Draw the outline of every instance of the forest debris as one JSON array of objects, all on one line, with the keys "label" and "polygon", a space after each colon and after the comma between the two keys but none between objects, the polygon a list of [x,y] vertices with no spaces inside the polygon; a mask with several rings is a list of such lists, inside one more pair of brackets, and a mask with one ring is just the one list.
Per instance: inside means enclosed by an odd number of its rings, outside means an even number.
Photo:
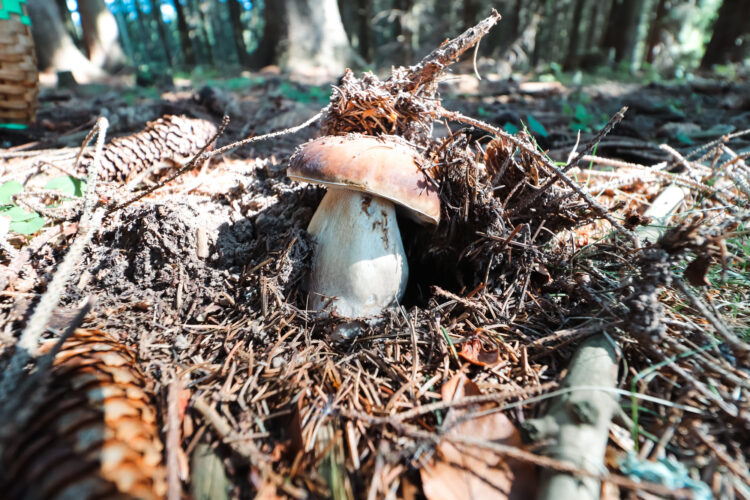
[{"label": "forest debris", "polygon": [[654,243],[663,235],[666,230],[668,221],[683,202],[686,195],[685,190],[676,185],[672,184],[663,190],[651,204],[644,214],[644,217],[652,219],[652,221],[649,225],[639,227],[636,232],[642,238]]},{"label": "forest debris", "polygon": [[[441,440],[434,458],[420,469],[425,496],[430,500],[457,499],[502,498],[521,500],[533,497],[535,482],[533,466],[507,457],[502,457],[490,450],[476,448],[447,440]],[[463,408],[453,408],[448,413],[442,427],[447,436],[469,435],[475,438],[511,446],[521,446],[520,435],[510,420],[501,412],[482,413],[493,405]],[[458,374],[445,384],[441,390],[444,402],[469,396],[479,396],[481,392],[476,384],[462,374]],[[482,412],[481,416],[473,415]]]},{"label": "forest debris", "polygon": [[192,454],[191,466],[192,474],[190,481],[192,497],[196,500],[228,500],[231,488],[231,484],[226,474],[223,462],[216,452],[216,449],[205,443],[198,444]]},{"label": "forest debris", "polygon": [[[100,178],[107,181],[127,182],[147,170],[151,170],[160,165],[180,165],[197,154],[217,132],[217,126],[204,119],[189,118],[185,116],[167,115],[147,124],[144,130],[127,136],[116,138],[106,145],[103,152]],[[86,172],[90,165],[92,157],[90,153],[85,153],[79,172]]]},{"label": "forest debris", "polygon": [[[54,365],[40,405],[29,417],[23,427],[16,429],[3,450],[3,466],[0,481],[4,498],[11,499],[52,497],[87,498],[98,496],[124,496],[147,499],[161,499],[166,493],[166,475],[162,460],[162,444],[159,438],[156,412],[145,376],[138,367],[134,353],[120,342],[102,331],[78,330],[65,343],[55,358]],[[51,349],[56,342],[45,345],[45,350]]]},{"label": "forest debris", "polygon": [[683,489],[690,492],[694,500],[709,500],[714,498],[708,485],[701,481],[692,478],[688,470],[684,465],[669,457],[661,457],[654,461],[639,459],[636,454],[631,452],[627,454],[620,463],[623,472],[635,480],[646,481],[657,484],[662,484],[673,490]]},{"label": "forest debris", "polygon": [[[286,450],[285,417],[300,391],[310,391],[308,418],[299,424],[300,433],[319,437],[343,415],[349,446],[344,463],[359,497],[375,475],[378,495],[407,482],[419,483],[410,458],[423,459],[426,444],[453,441],[462,452],[484,451],[611,482],[626,488],[666,495],[681,493],[626,481],[619,475],[590,471],[479,438],[435,433],[445,409],[494,401],[492,411],[512,405],[519,420],[537,411],[535,402],[517,400],[551,389],[559,378],[567,345],[599,331],[625,327],[623,297],[639,285],[635,263],[645,253],[605,230],[606,225],[560,181],[522,209],[518,207],[557,176],[546,164],[542,150],[523,134],[499,138],[485,156],[475,130],[451,130],[449,137],[438,141],[416,127],[415,142],[426,157],[425,170],[440,187],[445,209],[437,232],[410,227],[403,233],[416,287],[407,292],[408,320],[387,313],[377,324],[357,324],[358,338],[330,341],[329,333],[343,326],[336,320],[311,322],[301,282],[311,255],[302,230],[323,194],[319,188],[291,188],[278,169],[266,169],[227,157],[216,169],[243,169],[242,189],[222,190],[218,181],[211,189],[175,200],[157,194],[108,221],[87,265],[96,274],[66,299],[72,301],[92,288],[108,302],[90,321],[109,322],[142,347],[140,361],[159,384],[159,374],[176,363],[185,368],[186,380],[216,411],[194,414],[200,433],[218,434],[235,452],[224,459],[242,473],[233,475],[242,497],[261,489],[303,497],[323,491],[319,463],[308,449],[296,460]],[[660,358],[645,343],[621,342],[633,374],[662,360],[664,369],[639,390],[650,397],[637,426],[658,436],[680,460],[694,456],[694,436],[661,430],[664,400],[688,399],[716,445],[726,446],[727,458],[742,466],[746,452],[738,448],[748,421],[740,419],[747,406],[747,377],[724,346],[719,346],[696,308],[668,307],[681,296],[673,287],[654,288],[653,301],[668,305],[653,317],[663,326]],[[588,191],[617,220],[622,205],[635,214],[660,186],[674,181],[699,199],[712,221],[660,245],[667,259],[686,249],[701,251],[703,237],[711,260],[740,261],[744,240],[740,207],[718,205],[723,199],[732,201],[741,184],[726,183],[719,199],[707,173],[745,178],[742,156],[728,160],[720,150],[709,150],[704,158],[682,155],[699,179],[678,173],[683,161],[601,170],[579,170],[570,178],[583,185],[590,176],[614,181],[605,192]],[[481,348],[472,336],[479,330],[489,350],[502,337],[509,356],[490,369],[468,366],[449,354],[452,347]],[[435,404],[435,385],[466,369],[487,394]],[[391,117],[389,108],[359,110],[350,109],[354,125],[360,117],[375,135],[406,125],[411,115]],[[720,322],[728,304],[737,309],[736,324],[745,321],[742,303],[728,303],[731,288],[744,298],[744,290],[730,283],[700,299]],[[211,211],[209,259],[196,259],[195,223],[208,205]],[[27,259],[36,276],[46,277],[60,252],[51,245]],[[724,256],[708,227],[720,226],[737,235]],[[618,138],[608,143],[631,156],[650,149],[650,145]],[[723,470],[710,448],[695,468],[705,476]],[[246,444],[273,461],[273,469],[255,465]],[[20,321],[12,319],[4,333],[8,352]],[[711,411],[722,401],[732,402],[733,414]],[[202,160],[238,147],[234,144],[197,157]],[[245,144],[289,133],[282,132],[241,141]],[[292,131],[314,123],[320,113]],[[674,269],[675,259],[658,265]],[[172,300],[177,281],[180,299]],[[425,111],[435,102],[424,99]],[[635,441],[647,446],[649,437]],[[3,307],[14,299],[7,294]],[[700,372],[708,381],[695,380]]]},{"label": "forest debris", "polygon": [[493,366],[501,361],[499,348],[497,348],[490,350],[485,349],[480,339],[475,337],[462,344],[461,349],[458,355],[465,360],[473,364],[480,366]]},{"label": "forest debris", "polygon": [[[584,342],[579,348],[571,361],[561,387],[565,392],[552,401],[543,417],[527,421],[521,426],[531,441],[537,442],[552,439],[554,444],[546,448],[545,454],[594,473],[601,473],[609,432],[610,420],[617,402],[606,389],[616,387],[617,379],[618,355],[612,341],[603,335],[595,335]],[[583,478],[552,470],[545,470],[542,475],[541,486],[538,498],[553,500],[595,500],[599,498],[600,484],[597,479],[590,477]]]},{"label": "forest debris", "polygon": [[491,15],[457,37],[444,43],[421,60],[417,65],[407,68],[401,67],[393,68],[391,76],[382,81],[371,73],[365,73],[359,79],[348,69],[343,77],[340,85],[334,87],[330,102],[323,119],[322,127],[325,135],[345,135],[352,132],[373,135],[387,134],[400,136],[418,146],[425,146],[432,131],[432,122],[439,117],[440,101],[435,98],[439,76],[446,67],[456,61],[459,56],[476,44],[502,17],[493,9]]},{"label": "forest debris", "polygon": [[423,58],[417,65],[410,67],[404,77],[409,83],[403,90],[414,92],[420,92],[427,96],[432,96],[436,88],[436,78],[446,67],[456,61],[464,52],[478,43],[501,18],[500,14],[493,8],[489,16],[457,37],[446,42]]}]

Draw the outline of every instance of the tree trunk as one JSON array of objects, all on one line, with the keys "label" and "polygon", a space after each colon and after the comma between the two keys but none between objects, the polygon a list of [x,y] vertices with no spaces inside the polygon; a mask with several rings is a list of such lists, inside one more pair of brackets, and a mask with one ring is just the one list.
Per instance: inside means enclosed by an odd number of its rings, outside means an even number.
[{"label": "tree trunk", "polygon": [[232,26],[233,36],[234,42],[238,56],[238,60],[241,66],[249,66],[250,60],[244,40],[244,27],[242,23],[241,17],[244,10],[243,6],[239,2],[239,0],[228,0],[227,5],[229,12],[230,21]]},{"label": "tree trunk", "polygon": [[139,0],[134,0],[133,4],[135,8],[137,25],[140,32],[140,39],[142,44],[137,50],[141,50],[141,61],[147,63],[152,63],[155,59],[155,53],[153,49],[153,42],[150,28],[149,30],[148,21],[143,12]]},{"label": "tree trunk", "polygon": [[175,0],[174,3],[176,13],[180,42],[183,54],[185,64],[189,66],[195,66],[196,62],[195,52],[192,41],[190,37],[190,30],[187,21],[184,8],[180,2],[180,0]]},{"label": "tree trunk", "polygon": [[656,6],[655,13],[650,23],[645,45],[644,60],[650,64],[654,62],[655,56],[655,49],[659,42],[665,16],[667,15],[667,0],[658,0]]},{"label": "tree trunk", "polygon": [[553,10],[553,2],[550,0],[545,0],[542,7],[540,27],[537,32],[534,44],[534,49],[531,62],[532,67],[536,67],[540,62],[545,62],[549,59],[541,54],[546,54],[552,38],[552,30],[548,24],[549,19]]},{"label": "tree trunk", "polygon": [[169,36],[163,19],[159,0],[150,0],[151,14],[158,30],[158,36],[163,48],[166,61],[169,66],[173,66],[173,57],[169,42]]},{"label": "tree trunk", "polygon": [[341,19],[336,0],[275,0],[265,2],[263,15],[265,22],[264,32],[253,59],[256,67],[276,64],[286,70],[293,70],[305,73],[320,73],[321,70],[329,76],[339,75],[343,72],[350,56],[350,49]]},{"label": "tree trunk", "polygon": [[610,26],[614,31],[613,36],[615,55],[614,60],[618,63],[624,62],[628,64],[629,69],[633,70],[636,57],[636,50],[644,0],[625,0],[618,3],[617,9],[613,9],[613,15],[610,16]]},{"label": "tree trunk", "polygon": [[358,42],[359,42],[358,49],[361,56],[368,62],[374,61],[373,35],[371,25],[374,14],[373,4],[373,0],[357,0],[357,6]]},{"label": "tree trunk", "polygon": [[412,41],[413,31],[407,20],[413,5],[413,0],[394,0],[394,9],[399,11],[395,23],[395,32],[396,38],[403,49],[400,54],[401,58],[400,64],[405,65],[411,64],[414,60]]},{"label": "tree trunk", "polygon": [[708,69],[713,65],[734,62],[741,62],[749,52],[750,40],[750,24],[747,13],[747,0],[723,0],[718,13],[718,17],[714,25],[712,35],[701,62],[701,68]]},{"label": "tree trunk", "polygon": [[591,20],[589,24],[589,27],[586,33],[585,46],[584,52],[591,52],[594,50],[596,43],[596,35],[599,26],[598,19],[603,1],[601,0],[594,0],[591,9]]},{"label": "tree trunk", "polygon": [[133,47],[127,23],[123,14],[123,0],[115,0],[114,7],[115,5],[114,13],[118,28],[118,34],[120,37],[122,47],[128,60],[135,62],[136,60],[136,53]]},{"label": "tree trunk", "polygon": [[575,0],[572,21],[570,25],[570,30],[566,57],[564,63],[564,67],[567,71],[578,67],[579,55],[579,51],[578,49],[584,3],[584,0]]},{"label": "tree trunk", "polygon": [[213,53],[214,45],[210,31],[210,23],[205,14],[205,11],[197,0],[192,0],[191,7],[198,25],[199,33],[199,38],[201,41],[201,60],[203,64],[210,65],[216,60]]},{"label": "tree trunk", "polygon": [[29,15],[32,21],[32,30],[38,63],[40,70],[61,71],[71,71],[78,82],[84,83],[93,78],[103,76],[103,71],[91,63],[75,45],[70,35],[65,28],[59,10],[56,5],[48,0],[28,0],[27,4]]},{"label": "tree trunk", "polygon": [[104,0],[78,0],[78,9],[80,16],[83,35],[83,42],[91,62],[95,65],[111,71],[119,69],[125,64],[126,60],[118,39],[118,28],[116,20],[105,4]]},{"label": "tree trunk", "polygon": [[71,13],[67,6],[66,0],[56,0],[63,22],[73,41],[77,47],[82,48],[82,43],[78,31],[74,22],[73,22]]}]

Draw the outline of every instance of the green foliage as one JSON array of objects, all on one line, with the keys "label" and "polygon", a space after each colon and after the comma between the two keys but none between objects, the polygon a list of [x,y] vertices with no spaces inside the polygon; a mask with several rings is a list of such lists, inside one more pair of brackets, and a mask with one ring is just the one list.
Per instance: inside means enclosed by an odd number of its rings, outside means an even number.
[{"label": "green foliage", "polygon": [[35,233],[45,224],[45,220],[34,212],[28,212],[12,202],[12,196],[23,191],[23,186],[16,181],[8,181],[0,186],[0,216],[10,217],[10,230],[18,234],[26,235]]},{"label": "green foliage", "polygon": [[526,116],[529,129],[534,133],[542,137],[547,137],[548,133],[543,125],[530,114]]},{"label": "green foliage", "polygon": [[[25,189],[19,182],[11,180],[0,185],[0,216],[10,217],[10,230],[16,234],[29,235],[36,233],[46,224],[47,220],[37,213],[28,211],[13,202],[12,197]],[[69,197],[82,197],[86,188],[86,182],[71,176],[61,176],[49,180],[44,188],[59,191]]]},{"label": "green foliage", "polygon": [[23,186],[17,181],[12,180],[0,185],[0,206],[7,205],[11,203],[11,197],[19,192],[23,191]]},{"label": "green foliage", "polygon": [[45,186],[46,189],[57,190],[71,197],[82,197],[86,189],[86,182],[82,180],[72,176],[65,175],[51,179],[48,182]]},{"label": "green foliage", "polygon": [[[562,111],[563,115],[570,118],[569,127],[572,131],[591,132],[599,130],[605,126],[609,118],[606,113],[597,113],[592,112],[583,104],[591,102],[590,96],[584,94],[580,94],[580,102],[576,102],[563,101],[562,106]],[[571,97],[575,97],[574,93]]]},{"label": "green foliage", "polygon": [[10,230],[18,234],[25,235],[33,234],[40,230],[45,225],[46,221],[45,219],[34,212],[28,212],[17,206],[13,205],[7,210],[0,209],[0,215],[8,216],[11,220],[10,226]]},{"label": "green foliage", "polygon": [[691,145],[695,143],[694,142],[688,135],[683,132],[680,132],[676,134],[676,139],[680,142],[687,145]]},{"label": "green foliage", "polygon": [[519,130],[517,126],[510,122],[506,122],[503,126],[503,129],[508,133],[512,135],[518,134]]},{"label": "green foliage", "polygon": [[330,101],[330,89],[317,86],[302,87],[286,81],[281,83],[279,90],[279,93],[286,98],[297,102],[306,103],[316,103],[322,105]]}]

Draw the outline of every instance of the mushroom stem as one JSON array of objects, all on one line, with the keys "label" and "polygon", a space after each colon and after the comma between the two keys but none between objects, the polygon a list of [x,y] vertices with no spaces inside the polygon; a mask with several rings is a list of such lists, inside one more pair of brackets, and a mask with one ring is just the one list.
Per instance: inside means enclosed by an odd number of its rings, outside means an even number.
[{"label": "mushroom stem", "polygon": [[405,290],[408,274],[408,266],[398,226],[393,203],[383,198],[345,189],[329,188],[308,226],[308,232],[314,236],[316,243],[309,286],[310,296],[310,308],[317,311],[328,310],[349,318],[357,318],[377,315],[385,308],[401,298]]}]

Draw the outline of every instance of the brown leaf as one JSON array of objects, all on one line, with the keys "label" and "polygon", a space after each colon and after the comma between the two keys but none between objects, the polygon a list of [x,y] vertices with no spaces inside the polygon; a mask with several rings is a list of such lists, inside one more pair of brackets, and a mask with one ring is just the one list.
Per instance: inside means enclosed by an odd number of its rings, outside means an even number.
[{"label": "brown leaf", "polygon": [[710,283],[707,279],[706,276],[712,261],[711,255],[698,255],[686,268],[684,274],[690,284],[697,287],[710,285]]},{"label": "brown leaf", "polygon": [[477,338],[473,338],[463,344],[458,356],[462,357],[465,360],[473,364],[481,366],[493,366],[501,361],[500,356],[499,349],[487,350],[482,346],[481,341]]},{"label": "brown leaf", "polygon": [[[420,471],[423,484],[423,491],[428,500],[443,500],[482,499],[486,498],[519,500],[535,497],[535,471],[532,465],[508,459],[487,449],[443,440],[439,445],[434,459]],[[443,425],[443,429],[449,429],[446,436],[464,436],[507,445],[521,447],[521,441],[519,433],[510,420],[501,412],[472,417],[477,412],[490,406],[483,407],[455,408],[450,411]],[[445,401],[481,393],[477,385],[460,373],[444,385],[441,391]]]}]

